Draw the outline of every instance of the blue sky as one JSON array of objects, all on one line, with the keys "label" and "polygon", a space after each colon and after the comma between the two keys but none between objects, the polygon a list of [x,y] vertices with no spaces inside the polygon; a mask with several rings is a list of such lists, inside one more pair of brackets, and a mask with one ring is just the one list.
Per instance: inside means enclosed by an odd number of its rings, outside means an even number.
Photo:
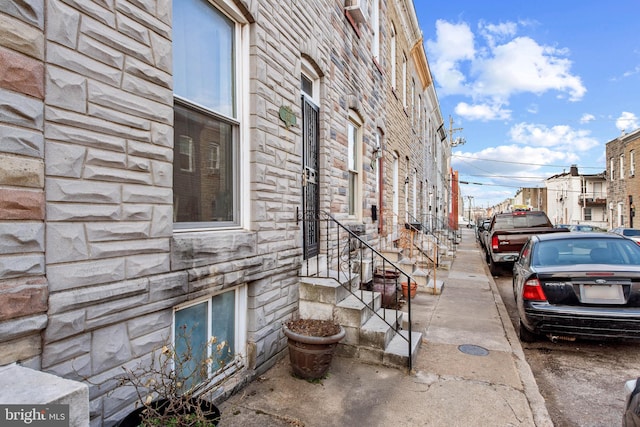
[{"label": "blue sky", "polygon": [[460,185],[463,197],[472,196],[474,206],[488,207],[516,194],[519,187],[544,187],[544,179],[569,169],[575,163],[583,175],[605,171],[605,144],[625,132],[630,132],[640,127],[640,36],[637,31],[640,0],[611,0],[607,2],[591,0],[486,1],[470,0],[451,0],[443,2],[415,0],[414,4],[423,33],[426,52],[447,130],[451,116],[454,127],[463,129],[452,134],[454,138],[463,137],[466,143],[453,148],[452,167],[459,171],[461,181],[473,183]]}]

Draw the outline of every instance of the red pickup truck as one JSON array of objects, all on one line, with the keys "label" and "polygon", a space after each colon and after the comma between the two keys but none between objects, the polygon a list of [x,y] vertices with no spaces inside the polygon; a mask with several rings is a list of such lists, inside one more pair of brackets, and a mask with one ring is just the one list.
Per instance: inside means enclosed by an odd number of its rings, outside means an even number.
[{"label": "red pickup truck", "polygon": [[484,240],[483,245],[487,262],[490,268],[491,274],[496,275],[500,274],[501,267],[511,265],[516,261],[521,249],[531,235],[555,232],[569,232],[567,228],[554,228],[544,211],[517,210],[509,213],[494,214],[483,236]]}]

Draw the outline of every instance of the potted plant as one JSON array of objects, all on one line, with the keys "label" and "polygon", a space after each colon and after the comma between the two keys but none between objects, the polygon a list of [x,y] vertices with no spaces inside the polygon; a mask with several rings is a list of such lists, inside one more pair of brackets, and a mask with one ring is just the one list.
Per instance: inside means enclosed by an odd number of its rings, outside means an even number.
[{"label": "potted plant", "polygon": [[283,329],[288,339],[288,344],[291,366],[295,376],[308,380],[315,380],[325,377],[330,366],[335,348],[339,341],[343,339],[346,333],[343,327],[330,320],[308,319],[295,319],[285,323]]},{"label": "potted plant", "polygon": [[[134,387],[137,397],[136,408],[116,425],[120,427],[149,426],[160,426],[167,427],[190,426],[197,427],[216,426],[220,417],[220,411],[212,401],[216,391],[229,375],[231,365],[239,365],[238,357],[230,357],[226,342],[218,343],[214,336],[207,343],[211,351],[192,352],[187,338],[182,341],[187,347],[182,347],[178,350],[174,344],[166,344],[152,352],[152,358],[148,365],[140,365],[135,369],[123,368],[125,373],[120,380],[121,385]],[[211,375],[211,370],[216,371]]]}]

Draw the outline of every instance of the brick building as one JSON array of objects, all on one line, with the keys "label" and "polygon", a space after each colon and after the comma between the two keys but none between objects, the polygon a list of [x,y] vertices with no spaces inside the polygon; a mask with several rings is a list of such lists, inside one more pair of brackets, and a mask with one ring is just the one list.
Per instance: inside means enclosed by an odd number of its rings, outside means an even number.
[{"label": "brick building", "polygon": [[635,158],[640,149],[640,128],[632,132],[624,134],[606,143],[606,156],[607,166],[606,175],[608,182],[608,202],[609,224],[610,228],[619,227],[629,227],[636,228],[640,227],[640,222],[636,217],[636,204],[640,198],[640,178],[636,176]]},{"label": "brick building", "polygon": [[0,365],[11,364],[88,384],[91,426],[111,425],[132,407],[134,393],[120,390],[114,378],[126,366],[150,358],[150,351],[170,339],[177,323],[217,317],[202,334],[226,338],[245,362],[238,381],[251,380],[284,356],[287,343],[280,326],[297,312],[300,265],[305,254],[299,211],[327,211],[344,222],[362,225],[373,243],[380,237],[372,206],[394,205],[400,186],[408,178],[397,215],[425,216],[437,202],[440,216],[447,218],[448,143],[437,134],[442,121],[412,2],[359,1],[359,7],[345,9],[345,1],[294,2],[213,0],[92,2],[27,0],[8,2],[0,12]]}]

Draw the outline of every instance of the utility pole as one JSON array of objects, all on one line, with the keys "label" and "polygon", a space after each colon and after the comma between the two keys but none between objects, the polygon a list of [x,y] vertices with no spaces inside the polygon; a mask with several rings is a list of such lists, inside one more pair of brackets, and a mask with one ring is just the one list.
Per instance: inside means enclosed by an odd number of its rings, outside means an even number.
[{"label": "utility pole", "polygon": [[467,227],[470,228],[472,223],[471,218],[471,207],[472,203],[471,203],[474,198],[473,196],[467,196],[469,203],[469,219]]},{"label": "utility pole", "polygon": [[463,130],[463,128],[453,128],[453,120],[451,116],[449,116],[449,131],[448,129],[449,136],[449,140],[450,142],[452,147],[454,147],[465,144],[466,142],[465,138],[459,137],[454,141],[452,136],[454,132],[458,132]]}]

